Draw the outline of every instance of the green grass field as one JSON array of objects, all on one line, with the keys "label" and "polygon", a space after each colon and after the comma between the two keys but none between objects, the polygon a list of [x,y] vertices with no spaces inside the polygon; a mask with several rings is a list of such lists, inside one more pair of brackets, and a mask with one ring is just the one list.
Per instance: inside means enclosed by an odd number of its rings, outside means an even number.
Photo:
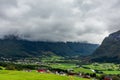
[{"label": "green grass field", "polygon": [[[82,65],[83,67],[87,67],[95,70],[99,70],[102,71],[104,74],[120,74],[120,64],[114,64],[114,63],[93,63],[93,64],[89,64],[89,65]],[[83,71],[86,71],[86,70],[83,70]],[[90,72],[88,72],[89,74]],[[88,70],[88,71],[90,71]],[[81,71],[82,71],[82,70]]]},{"label": "green grass field", "polygon": [[87,67],[92,69],[105,71],[112,70],[116,70],[120,69],[120,65],[119,64],[109,63],[94,63],[92,64],[87,65],[83,65],[81,66]]},{"label": "green grass field", "polygon": [[90,79],[85,79],[77,77],[67,76],[62,76],[53,74],[45,73],[39,73],[34,71],[30,72],[20,71],[15,71],[5,70],[1,70],[0,73],[0,80],[88,80]]},{"label": "green grass field", "polygon": [[70,69],[76,67],[76,66],[77,65],[73,64],[62,63],[60,64],[52,64],[51,67],[53,68],[57,68],[65,70]]},{"label": "green grass field", "polygon": [[63,63],[65,64],[52,64],[51,67],[53,68],[57,68],[66,70],[69,69],[73,69],[73,71],[79,73],[79,72],[90,73],[94,73],[90,70],[92,69],[87,69],[80,67],[82,68],[76,68],[76,65],[74,64],[67,64]]},{"label": "green grass field", "polygon": [[[0,68],[4,70],[0,70],[0,80],[91,80],[89,79],[83,78],[72,76],[63,76],[50,73],[39,73],[34,70],[31,72],[20,71],[14,70],[5,70],[5,69],[4,67],[0,67]],[[59,63],[61,64],[57,63],[56,64],[52,64],[51,67],[54,68],[62,69],[66,70],[69,69],[73,69],[74,72],[79,73],[79,72],[86,73],[93,73],[91,69],[101,70],[103,73],[104,74],[108,74],[106,75],[111,74],[120,74],[119,65],[120,64],[112,64],[108,63],[98,64],[98,63],[96,64],[82,65],[82,67],[76,67],[76,66],[75,64],[71,64]],[[96,75],[100,75],[102,74],[98,74]]]},{"label": "green grass field", "polygon": [[102,71],[106,74],[120,74],[120,71]]},{"label": "green grass field", "polygon": [[74,72],[78,72],[77,73],[79,72],[88,73],[93,73],[92,70],[83,68],[76,68],[75,67]]}]

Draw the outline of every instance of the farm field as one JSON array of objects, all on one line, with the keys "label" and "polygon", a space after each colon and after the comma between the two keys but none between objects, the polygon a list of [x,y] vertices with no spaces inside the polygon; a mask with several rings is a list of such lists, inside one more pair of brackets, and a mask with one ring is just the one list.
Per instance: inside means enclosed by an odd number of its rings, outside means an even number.
[{"label": "farm field", "polygon": [[104,72],[102,73],[104,74],[120,74],[120,68],[119,64],[107,63],[94,63],[85,65],[81,65],[81,67],[78,67],[74,64],[69,64],[65,63],[67,64],[63,63],[59,63],[55,64],[51,64],[52,69],[53,68],[57,68],[65,70],[69,69],[73,69],[73,72],[78,73],[80,72],[85,73],[95,73],[91,70],[96,70]]},{"label": "farm field", "polygon": [[87,67],[92,69],[105,71],[108,70],[106,71],[111,70],[116,70],[114,71],[119,70],[120,70],[120,64],[108,63],[91,63],[93,64],[86,65],[82,65],[83,67]]},{"label": "farm field", "polygon": [[120,74],[120,71],[102,71],[106,74]]},{"label": "farm field", "polygon": [[57,68],[67,70],[65,69],[75,68],[76,66],[77,65],[73,64],[61,63],[62,64],[59,63],[55,64],[52,64],[51,67],[53,68]]},{"label": "farm field", "polygon": [[[102,71],[104,74],[120,74],[120,68],[119,64],[107,63],[91,63],[93,64],[86,65],[82,65],[82,67],[78,67],[74,64],[54,64],[50,67],[57,68],[66,70],[69,69],[73,69],[75,73],[76,72],[79,73],[77,72],[91,73],[95,73],[90,69]],[[76,67],[77,67],[77,68],[76,69]],[[86,68],[87,68],[87,69],[86,70]]]},{"label": "farm field", "polygon": [[[39,64],[37,65],[38,64],[34,64],[32,63],[31,65],[26,62],[26,64],[21,64],[5,63],[1,62],[0,71],[0,80],[92,80],[93,78],[97,80],[103,79],[103,75],[105,77],[109,75],[114,78],[115,77],[119,77],[120,71],[120,64],[108,63],[96,63],[82,64],[72,63],[74,62],[70,63],[61,63],[63,62],[59,63],[56,62],[50,63],[51,62]],[[46,72],[39,72],[39,70],[42,71],[42,70]],[[68,75],[72,75],[73,76],[68,76]]]},{"label": "farm field", "polygon": [[39,73],[35,71],[30,72],[20,71],[6,70],[0,70],[0,80],[88,80],[90,79],[78,78],[80,77],[66,76],[62,76],[53,74],[45,73]]},{"label": "farm field", "polygon": [[[95,70],[102,71],[104,75],[105,74],[110,75],[108,74],[113,75],[119,75],[120,73],[120,64],[108,63],[93,63],[88,65],[83,65],[81,66],[85,67]],[[90,73],[89,71],[88,73]],[[85,71],[85,70],[84,69],[84,71]]]}]

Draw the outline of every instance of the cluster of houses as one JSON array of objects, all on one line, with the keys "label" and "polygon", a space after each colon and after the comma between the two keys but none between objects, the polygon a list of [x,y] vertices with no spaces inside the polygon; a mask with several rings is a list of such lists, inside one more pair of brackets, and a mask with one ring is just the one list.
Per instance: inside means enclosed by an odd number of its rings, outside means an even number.
[{"label": "cluster of houses", "polygon": [[[58,69],[52,69],[48,70],[50,69],[43,69],[45,68],[36,70],[38,73],[52,73],[57,75],[66,76],[77,76],[78,77],[91,79],[92,78],[96,78],[96,73],[102,73],[102,72],[95,70],[91,70],[95,73],[88,74],[90,73],[85,73],[79,72],[81,73],[76,73],[71,69],[66,70]],[[111,80],[113,79],[109,76],[105,76],[105,78],[104,76],[102,80]],[[31,72],[31,70],[24,70],[27,72]],[[98,79],[93,79],[96,80]]]},{"label": "cluster of houses", "polygon": [[37,72],[42,73],[53,73],[57,75],[67,76],[65,75],[70,76],[76,76],[85,78],[89,78],[90,79],[92,77],[96,77],[96,74],[91,74],[91,75],[87,73],[88,74],[80,73],[75,73],[71,71],[64,70],[56,69],[51,70],[43,69],[38,69]]},{"label": "cluster of houses", "polygon": [[[38,69],[37,72],[42,73],[53,73],[57,75],[67,76],[65,75],[70,76],[76,76],[84,78],[89,78],[87,79],[94,78],[96,77],[96,73],[91,74],[87,73],[75,73],[71,71],[73,70],[69,71],[57,69],[54,69],[50,71],[51,70],[43,69]],[[105,80],[111,80],[113,79],[109,76],[106,76],[102,79]],[[96,79],[95,78],[95,80],[96,80]]]}]

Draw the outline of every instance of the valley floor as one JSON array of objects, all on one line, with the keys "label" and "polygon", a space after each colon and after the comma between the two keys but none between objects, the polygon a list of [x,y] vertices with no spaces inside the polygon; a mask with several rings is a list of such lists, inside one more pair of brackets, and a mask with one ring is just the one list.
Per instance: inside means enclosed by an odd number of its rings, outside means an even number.
[{"label": "valley floor", "polygon": [[19,71],[7,70],[0,70],[0,80],[90,80],[88,79],[78,77],[68,76],[63,76],[49,73],[39,73],[35,71],[27,72],[23,71]]}]

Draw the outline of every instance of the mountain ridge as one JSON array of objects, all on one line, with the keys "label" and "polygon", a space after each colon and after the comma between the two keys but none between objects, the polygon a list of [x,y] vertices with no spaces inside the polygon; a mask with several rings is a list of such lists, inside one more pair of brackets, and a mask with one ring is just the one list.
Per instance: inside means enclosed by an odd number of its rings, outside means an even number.
[{"label": "mountain ridge", "polygon": [[45,53],[50,52],[56,55],[61,56],[68,56],[83,55],[89,55],[93,53],[93,51],[100,45],[87,43],[75,42],[53,42],[37,41],[31,41],[19,39],[18,37],[12,36],[7,36],[3,39],[0,39],[0,57],[25,57],[36,56],[40,56],[44,54],[45,52],[47,52]]},{"label": "mountain ridge", "polygon": [[120,63],[120,29],[119,31],[112,33],[107,37],[103,40],[102,44],[96,49],[92,56],[92,60],[91,58],[92,61],[103,62],[116,62]]}]

